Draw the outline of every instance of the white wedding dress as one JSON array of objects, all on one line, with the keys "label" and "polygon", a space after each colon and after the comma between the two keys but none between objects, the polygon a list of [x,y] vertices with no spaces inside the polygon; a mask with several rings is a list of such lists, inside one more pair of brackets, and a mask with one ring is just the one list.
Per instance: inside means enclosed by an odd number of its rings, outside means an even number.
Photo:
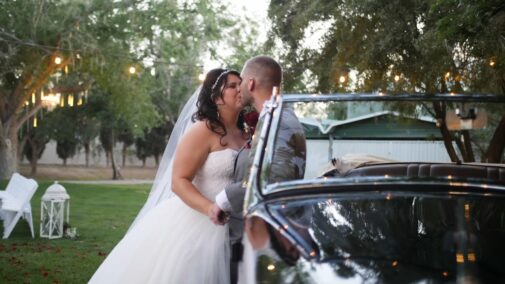
[{"label": "white wedding dress", "polygon": [[[91,278],[90,283],[214,283],[218,284],[229,283],[229,253],[228,226],[222,226],[214,225],[208,217],[194,210],[185,204],[182,200],[176,196],[163,201],[145,215],[132,230],[128,232],[112,251]],[[218,193],[223,190],[225,186],[232,182],[233,166],[237,152],[232,149],[225,149],[209,153],[206,161],[196,175],[193,182],[197,189],[207,198],[213,201]]]}]

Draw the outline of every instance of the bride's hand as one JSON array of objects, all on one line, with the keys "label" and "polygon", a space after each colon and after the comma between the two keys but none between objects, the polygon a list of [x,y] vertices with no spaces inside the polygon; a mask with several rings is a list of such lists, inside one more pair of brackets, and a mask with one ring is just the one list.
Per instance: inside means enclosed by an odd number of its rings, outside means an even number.
[{"label": "bride's hand", "polygon": [[226,217],[222,218],[221,219],[221,215],[226,215],[225,212],[222,211],[221,208],[214,203],[210,206],[210,207],[208,211],[208,215],[212,222],[217,225],[225,225],[229,220],[230,219]]}]

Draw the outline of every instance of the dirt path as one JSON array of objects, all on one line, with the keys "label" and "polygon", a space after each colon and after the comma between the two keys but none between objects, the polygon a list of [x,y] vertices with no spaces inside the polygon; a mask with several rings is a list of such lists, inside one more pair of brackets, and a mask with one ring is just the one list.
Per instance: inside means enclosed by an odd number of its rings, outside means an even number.
[{"label": "dirt path", "polygon": [[[37,168],[37,172],[34,177],[36,180],[81,180],[85,181],[98,180],[112,180],[112,169],[109,167],[89,167],[81,166],[43,165],[39,165]],[[126,180],[150,180],[154,179],[156,172],[156,168],[152,167],[126,167],[120,170],[122,175]],[[31,169],[29,165],[21,164],[19,167],[19,172],[23,175],[29,177]]]}]

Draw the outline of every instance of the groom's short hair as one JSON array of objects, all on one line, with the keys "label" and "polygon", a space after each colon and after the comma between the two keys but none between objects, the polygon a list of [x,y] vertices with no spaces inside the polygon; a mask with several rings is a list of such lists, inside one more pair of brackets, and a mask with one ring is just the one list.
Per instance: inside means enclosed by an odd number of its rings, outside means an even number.
[{"label": "groom's short hair", "polygon": [[255,77],[257,81],[259,88],[266,88],[271,89],[275,86],[280,87],[282,80],[282,68],[278,62],[270,56],[263,56],[257,56],[250,59],[246,62],[245,69],[245,73],[249,76]]}]

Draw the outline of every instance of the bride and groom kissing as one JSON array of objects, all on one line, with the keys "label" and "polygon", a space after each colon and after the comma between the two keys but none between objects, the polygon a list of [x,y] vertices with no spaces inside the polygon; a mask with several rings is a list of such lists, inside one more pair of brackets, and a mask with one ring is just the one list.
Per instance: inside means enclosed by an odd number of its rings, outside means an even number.
[{"label": "bride and groom kissing", "polygon": [[[150,194],[146,203],[127,233],[111,252],[92,277],[88,283],[236,283],[238,263],[241,257],[241,244],[244,225],[242,214],[245,191],[242,182],[249,165],[249,147],[251,136],[244,125],[243,108],[247,105],[253,106],[260,114],[260,122],[264,103],[271,97],[273,87],[280,87],[282,79],[282,69],[278,62],[267,56],[256,56],[247,61],[241,73],[232,70],[214,69],[208,72],[202,85],[187,102],[180,115],[169,140]],[[305,166],[305,142],[303,129],[292,110],[282,115],[279,133],[279,156],[291,157],[272,166],[272,172],[278,172],[277,179],[288,179],[303,178]],[[286,168],[292,169],[286,174]]]}]

